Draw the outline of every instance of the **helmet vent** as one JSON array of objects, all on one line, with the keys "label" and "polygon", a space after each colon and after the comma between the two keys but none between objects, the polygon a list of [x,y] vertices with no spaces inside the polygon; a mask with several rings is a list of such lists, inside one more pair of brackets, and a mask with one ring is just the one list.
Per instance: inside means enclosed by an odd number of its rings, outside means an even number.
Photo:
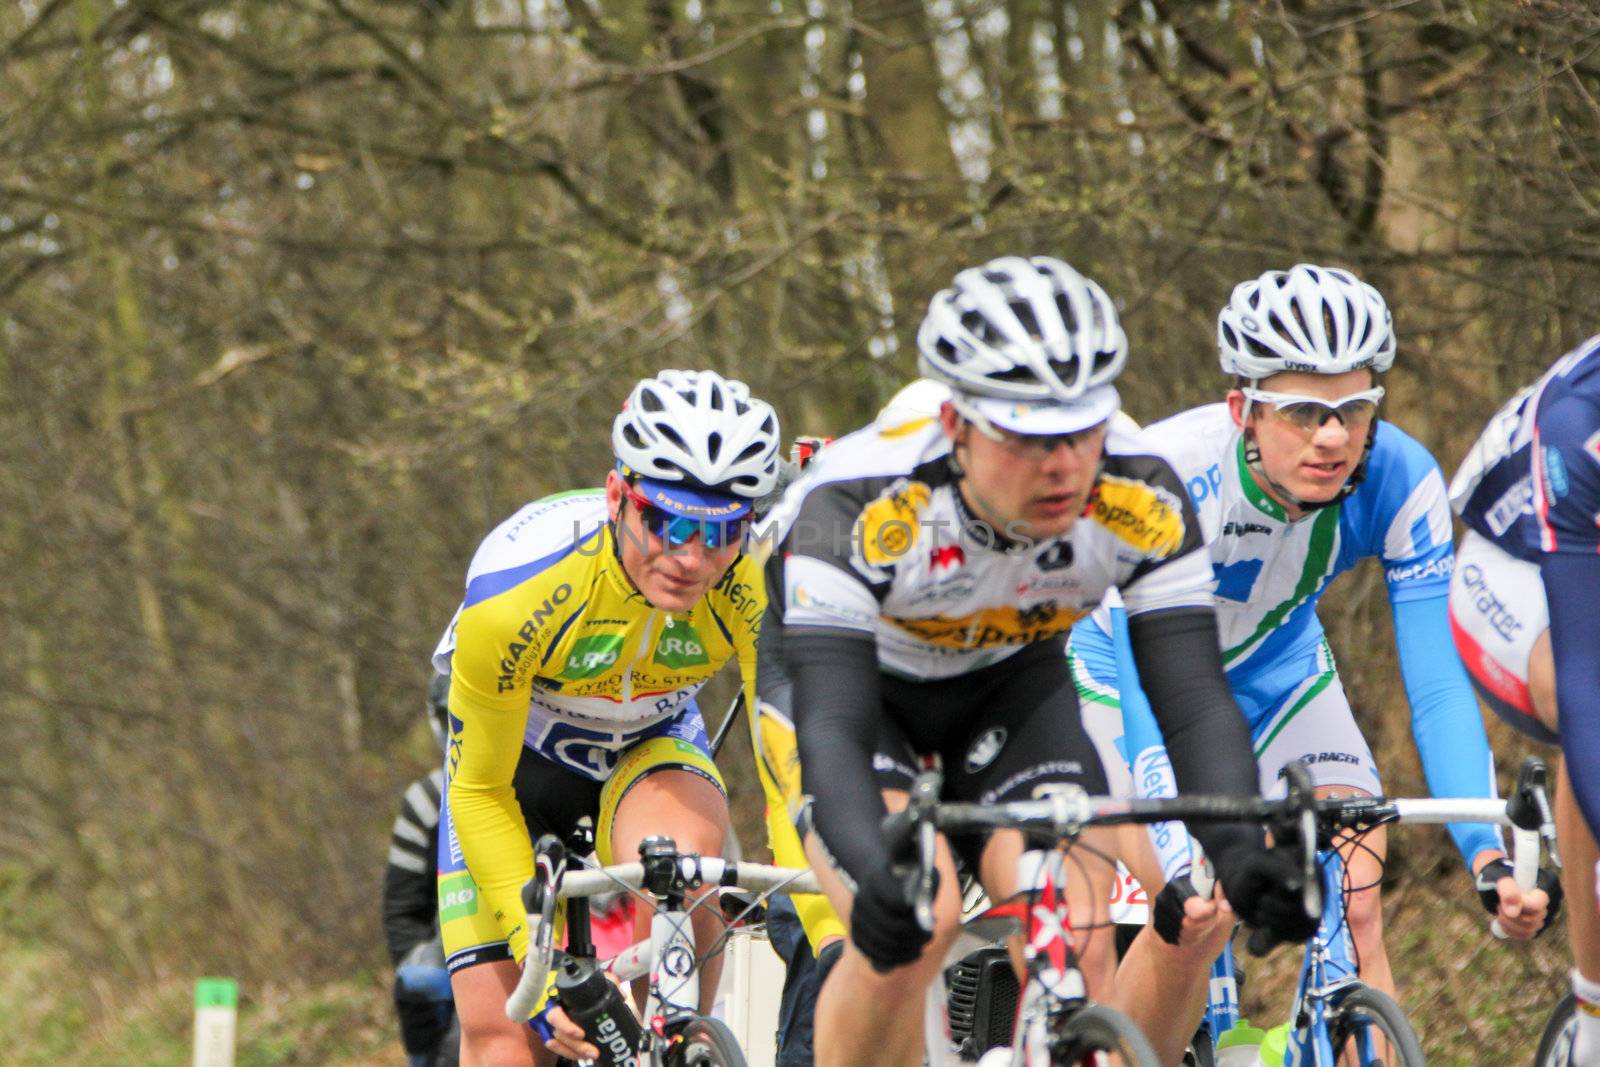
[{"label": "helmet vent", "polygon": [[708,435],[706,447],[708,457],[715,463],[719,458],[722,445],[722,436],[718,433],[714,432]]},{"label": "helmet vent", "polygon": [[1043,337],[1043,331],[1031,306],[1023,301],[1012,301],[1009,305],[1013,313],[1028,334],[1034,337]]},{"label": "helmet vent", "polygon": [[1070,302],[1065,294],[1058,293],[1055,297],[1055,304],[1068,333],[1075,333],[1080,328]]}]

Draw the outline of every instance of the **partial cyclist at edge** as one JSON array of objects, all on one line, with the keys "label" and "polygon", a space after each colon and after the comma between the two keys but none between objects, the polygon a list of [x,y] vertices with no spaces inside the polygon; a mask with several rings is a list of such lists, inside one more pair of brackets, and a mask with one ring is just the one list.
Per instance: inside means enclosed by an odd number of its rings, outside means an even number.
[{"label": "partial cyclist at edge", "polygon": [[[440,766],[407,785],[393,824],[382,884],[381,902],[383,933],[396,973],[394,998],[401,1039],[411,1067],[455,1067],[459,1046],[439,930],[437,858],[443,770]],[[448,677],[433,673],[427,696],[428,723],[442,754],[448,733],[447,707]]]},{"label": "partial cyclist at edge", "polygon": [[1600,1064],[1600,910],[1596,901],[1596,837],[1600,830],[1600,643],[1595,636],[1595,608],[1600,602],[1600,336],[1560,358],[1541,378],[1512,397],[1492,418],[1451,483],[1451,499],[1468,528],[1457,557],[1450,598],[1450,615],[1457,645],[1485,702],[1504,720],[1524,734],[1562,749],[1554,811],[1563,862],[1561,882],[1572,903],[1567,926],[1575,963],[1570,980],[1577,1006],[1577,1031],[1569,1063],[1586,1067]]},{"label": "partial cyclist at edge", "polygon": [[[450,672],[450,735],[439,867],[442,932],[462,1030],[463,1064],[501,1067],[593,1058],[598,1052],[558,1007],[545,1007],[533,1028],[506,1019],[503,1007],[519,976],[529,937],[518,891],[534,872],[532,841],[543,832],[566,836],[585,816],[593,820],[598,858],[604,863],[629,861],[647,835],[670,835],[682,850],[720,856],[729,825],[726,793],[694,695],[729,660],[737,660],[747,700],[754,700],[756,639],[765,602],[759,564],[742,553],[753,502],[770,491],[777,477],[779,433],[774,410],[740,383],[707,371],[664,371],[635,385],[612,429],[615,464],[603,487],[556,494],[528,504],[496,528],[479,547],[468,571],[464,600],[433,656],[437,670]],[[723,926],[714,909],[698,909],[694,919],[696,942],[706,949]],[[709,1011],[721,969],[718,955],[702,968],[701,1007]],[[649,913],[639,908],[637,935],[647,937]]]},{"label": "partial cyclist at edge", "polygon": [[[1128,350],[1114,306],[1102,287],[1057,259],[1007,257],[965,271],[933,299],[918,335],[921,372],[953,389],[935,417],[894,427],[871,424],[822,450],[772,513],[780,542],[767,567],[772,610],[763,642],[779,635],[799,747],[800,818],[812,861],[849,933],[845,948],[822,987],[816,1010],[817,1064],[921,1064],[924,996],[955,936],[959,909],[952,851],[978,875],[995,901],[1015,895],[1025,844],[1016,831],[941,844],[936,931],[923,931],[879,826],[888,808],[899,808],[923,756],[939,757],[946,799],[1005,802],[1070,784],[1103,794],[1107,785],[1098,755],[1079,724],[1077,701],[1062,649],[1066,633],[1112,587],[1119,587],[1132,617],[1132,643],[1161,724],[1178,743],[1174,755],[1178,780],[1190,792],[1253,796],[1256,778],[1245,725],[1222,674],[1209,570],[1192,504],[1168,462],[1107,424],[1121,403],[1114,383]],[[1310,933],[1291,860],[1267,850],[1258,827],[1220,826],[1200,832],[1237,912],[1282,940]],[[1079,847],[1071,857],[1069,889],[1090,996],[1129,1009],[1112,996],[1115,961],[1105,915],[1114,870],[1090,848]],[[1092,831],[1082,841],[1104,852],[1110,840]]]},{"label": "partial cyclist at edge", "polygon": [[[1240,283],[1218,318],[1221,369],[1233,379],[1225,400],[1179,413],[1145,428],[1157,447],[1172,455],[1203,527],[1216,580],[1214,601],[1228,681],[1247,716],[1263,794],[1282,793],[1281,767],[1303,760],[1320,796],[1382,793],[1378,769],[1350,707],[1316,608],[1332,579],[1370,556],[1384,568],[1412,729],[1430,790],[1441,798],[1497,796],[1491,755],[1470,683],[1451,642],[1447,608],[1452,556],[1451,518],[1440,468],[1423,446],[1377,414],[1397,348],[1390,311],[1379,291],[1342,269],[1301,265]],[[1160,972],[1166,985],[1151,994],[1172,1006],[1173,1031],[1152,1037],[1174,1057],[1200,1017],[1209,965],[1229,935],[1227,917],[1194,905],[1186,878],[1162,887],[1154,910],[1164,939],[1178,937],[1181,908],[1190,917],[1181,948],[1155,950],[1172,962]],[[1545,923],[1547,899],[1543,890],[1518,891],[1494,828],[1466,822],[1448,828],[1486,905],[1511,937],[1531,938]],[[1344,853],[1350,887],[1347,915],[1363,981],[1393,995],[1394,981],[1383,943],[1379,891],[1386,840],[1380,827]],[[1119,693],[1113,644],[1103,611],[1075,628],[1070,644],[1071,667],[1085,706],[1118,707]]]}]

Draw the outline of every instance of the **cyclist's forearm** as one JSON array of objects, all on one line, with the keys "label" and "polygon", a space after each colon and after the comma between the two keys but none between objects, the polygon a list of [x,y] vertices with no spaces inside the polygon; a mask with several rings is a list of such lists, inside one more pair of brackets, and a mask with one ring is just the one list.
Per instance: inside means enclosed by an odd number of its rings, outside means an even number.
[{"label": "cyclist's forearm", "polygon": [[850,877],[858,883],[885,860],[879,824],[886,811],[872,771],[872,757],[882,712],[876,647],[871,637],[840,631],[794,629],[784,634],[784,653],[794,685],[794,712],[804,792],[813,798],[813,823],[825,847]]},{"label": "cyclist's forearm", "polygon": [[[1181,609],[1138,614],[1129,619],[1129,636],[1142,684],[1167,746],[1180,793],[1248,795],[1257,793],[1257,774],[1247,723],[1233,696],[1220,662],[1218,632],[1214,613],[1208,609]],[[1214,860],[1261,838],[1258,829],[1223,824],[1195,825],[1190,829]]]},{"label": "cyclist's forearm", "polygon": [[[1438,797],[1497,797],[1493,762],[1476,700],[1449,631],[1447,595],[1440,595],[1393,603],[1395,631],[1402,677],[1411,710],[1413,734],[1431,795]],[[1450,824],[1448,830],[1469,868],[1479,853],[1504,847],[1496,828],[1481,823]]]}]

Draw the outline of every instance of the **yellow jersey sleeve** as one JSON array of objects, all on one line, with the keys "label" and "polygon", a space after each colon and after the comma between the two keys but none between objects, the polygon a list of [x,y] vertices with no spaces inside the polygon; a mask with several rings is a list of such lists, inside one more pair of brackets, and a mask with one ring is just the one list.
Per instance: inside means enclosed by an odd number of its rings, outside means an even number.
[{"label": "yellow jersey sleeve", "polygon": [[518,962],[526,955],[527,929],[519,891],[535,869],[529,832],[513,790],[513,775],[523,754],[533,672],[563,614],[559,611],[540,611],[563,588],[562,569],[553,567],[511,590],[464,607],[457,621],[448,708],[453,719],[450,752],[449,805],[463,855],[484,903],[495,918]]}]

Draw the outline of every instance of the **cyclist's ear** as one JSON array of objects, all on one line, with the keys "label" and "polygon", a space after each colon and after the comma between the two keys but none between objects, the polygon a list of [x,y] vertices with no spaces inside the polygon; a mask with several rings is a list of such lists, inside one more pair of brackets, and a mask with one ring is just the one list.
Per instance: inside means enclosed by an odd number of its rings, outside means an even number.
[{"label": "cyclist's ear", "polygon": [[1243,393],[1237,388],[1229,389],[1226,399],[1230,415],[1235,426],[1242,429],[1245,422],[1245,413],[1246,399]]},{"label": "cyclist's ear", "polygon": [[607,473],[605,484],[605,494],[609,521],[616,522],[619,518],[625,485],[624,481],[616,469],[612,468]]}]

